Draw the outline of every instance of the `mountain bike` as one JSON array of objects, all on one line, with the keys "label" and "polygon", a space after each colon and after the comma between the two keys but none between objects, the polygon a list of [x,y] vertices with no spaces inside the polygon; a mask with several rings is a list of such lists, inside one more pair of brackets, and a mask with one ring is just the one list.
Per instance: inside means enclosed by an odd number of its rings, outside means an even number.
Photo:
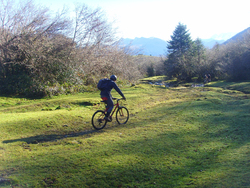
[{"label": "mountain bike", "polygon": [[[112,98],[114,99],[112,100],[117,100],[116,104],[114,104],[114,107],[110,115],[110,119],[112,122],[112,117],[116,111],[116,120],[118,123],[119,124],[126,124],[129,118],[129,113],[128,109],[124,106],[120,106],[119,101],[123,99]],[[93,127],[97,130],[103,129],[106,125],[108,121],[105,119],[105,115],[107,111],[107,107],[105,110],[98,110],[93,114],[92,119],[92,123]],[[100,101],[102,102],[106,104],[106,101]]]}]

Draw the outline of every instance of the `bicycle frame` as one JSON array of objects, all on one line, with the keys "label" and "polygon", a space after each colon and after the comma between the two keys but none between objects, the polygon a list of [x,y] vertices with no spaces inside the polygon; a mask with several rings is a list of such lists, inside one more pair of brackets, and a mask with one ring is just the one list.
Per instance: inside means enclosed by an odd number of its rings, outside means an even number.
[{"label": "bicycle frame", "polygon": [[[122,99],[117,99],[117,103],[113,105],[115,106],[114,107],[110,115],[111,119],[113,115],[116,110],[119,106],[119,100],[120,100]],[[106,107],[105,112],[106,113],[108,109]],[[116,100],[116,98],[112,98],[115,100]]]}]

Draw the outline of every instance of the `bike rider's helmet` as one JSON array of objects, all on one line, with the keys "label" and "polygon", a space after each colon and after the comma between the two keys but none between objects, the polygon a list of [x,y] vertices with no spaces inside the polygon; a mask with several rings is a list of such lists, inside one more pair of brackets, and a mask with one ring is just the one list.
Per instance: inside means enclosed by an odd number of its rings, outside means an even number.
[{"label": "bike rider's helmet", "polygon": [[110,80],[116,81],[117,80],[117,76],[116,75],[112,75],[110,78]]}]

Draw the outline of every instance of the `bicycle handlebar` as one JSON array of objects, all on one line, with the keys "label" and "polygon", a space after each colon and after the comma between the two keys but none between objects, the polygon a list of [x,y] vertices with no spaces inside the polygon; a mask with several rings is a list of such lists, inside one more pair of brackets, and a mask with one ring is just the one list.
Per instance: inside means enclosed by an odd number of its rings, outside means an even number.
[{"label": "bicycle handlebar", "polygon": [[112,100],[117,100],[117,102],[120,100],[124,100],[124,98],[119,98],[121,99],[116,98],[112,98]]},{"label": "bicycle handlebar", "polygon": [[[118,103],[119,101],[120,100],[126,100],[123,98],[119,98],[121,99],[116,98],[112,98],[112,100],[117,100]],[[104,102],[105,104],[106,100],[104,100],[100,102]]]}]

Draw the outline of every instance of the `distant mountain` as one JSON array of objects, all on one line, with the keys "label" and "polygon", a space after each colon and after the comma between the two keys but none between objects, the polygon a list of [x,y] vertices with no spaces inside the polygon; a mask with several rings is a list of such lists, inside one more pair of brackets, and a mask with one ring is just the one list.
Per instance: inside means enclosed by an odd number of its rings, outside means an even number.
[{"label": "distant mountain", "polygon": [[250,36],[250,27],[246,29],[235,35],[223,43],[224,44],[228,44],[228,43],[236,41],[241,40],[243,39],[244,35],[248,33]]},{"label": "distant mountain", "polygon": [[167,42],[161,39],[157,38],[146,38],[143,37],[139,38],[131,39],[125,38],[127,39],[122,39],[123,44],[126,45],[130,45],[133,49],[138,50],[140,54],[146,55],[157,56],[165,55],[166,54],[167,46]]},{"label": "distant mountain", "polygon": [[[126,45],[130,45],[131,48],[136,51],[139,51],[139,54],[147,55],[156,56],[166,55],[167,51],[167,41],[161,40],[163,39],[156,38],[150,37],[152,38],[148,38],[140,37],[142,38],[128,39],[130,38],[122,39],[122,41],[123,45],[128,46]],[[205,47],[210,48],[212,48],[216,43],[221,44],[226,41],[224,40],[206,39],[201,39]]]},{"label": "distant mountain", "polygon": [[229,39],[238,33],[236,32],[230,32],[226,33],[216,34],[211,37],[211,39],[214,39],[220,41],[224,40],[225,41]]},{"label": "distant mountain", "polygon": [[226,41],[224,40],[217,40],[212,38],[210,39],[201,39],[202,42],[205,47],[210,49],[216,44],[222,44],[222,43]]}]

